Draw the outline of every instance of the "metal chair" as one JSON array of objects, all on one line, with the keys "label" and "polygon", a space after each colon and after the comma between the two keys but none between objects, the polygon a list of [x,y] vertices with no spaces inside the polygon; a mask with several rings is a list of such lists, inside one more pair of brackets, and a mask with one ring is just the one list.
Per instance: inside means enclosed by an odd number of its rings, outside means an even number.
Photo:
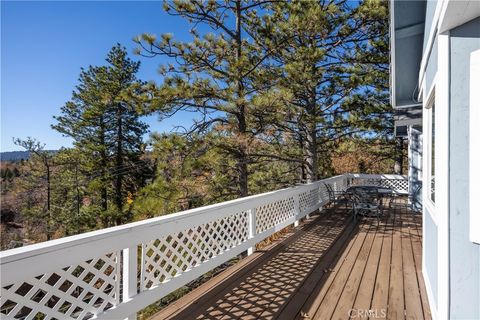
[{"label": "metal chair", "polygon": [[420,184],[415,187],[412,192],[408,194],[407,201],[397,201],[402,198],[402,196],[397,194],[394,194],[391,198],[389,204],[389,208],[397,209],[396,208],[411,210],[413,212],[417,211],[413,204],[416,202],[417,197],[420,193],[422,189],[422,185]]},{"label": "metal chair", "polygon": [[346,193],[343,191],[338,191],[333,189],[332,186],[326,183],[324,183],[326,189],[329,197],[329,201],[334,204],[332,205],[335,207],[337,203],[344,202],[347,207],[348,203],[346,196]]},{"label": "metal chair", "polygon": [[377,217],[378,222],[382,213],[380,201],[381,197],[377,194],[373,193],[360,189],[356,189],[352,194],[354,219],[356,222],[357,215],[368,216],[373,216]]}]

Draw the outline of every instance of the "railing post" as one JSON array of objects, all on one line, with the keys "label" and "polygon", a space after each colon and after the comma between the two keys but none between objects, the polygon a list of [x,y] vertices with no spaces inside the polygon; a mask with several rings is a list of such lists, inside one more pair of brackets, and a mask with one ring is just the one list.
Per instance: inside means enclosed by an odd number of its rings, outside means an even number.
[{"label": "railing post", "polygon": [[[255,237],[256,233],[256,213],[255,215],[256,210],[257,209],[253,208],[249,210],[248,211],[248,238],[251,239]],[[247,255],[251,255],[255,250],[255,245],[252,245],[254,246],[248,248],[247,251]]]},{"label": "railing post", "polygon": [[[131,300],[137,293],[137,280],[138,250],[137,245],[130,247],[123,250],[123,276],[122,283],[123,287],[122,298],[122,303]],[[126,320],[136,320],[136,312],[135,314],[129,315]]]},{"label": "railing post", "polygon": [[[320,194],[320,188],[318,185],[315,190],[316,190],[317,194],[317,202],[315,206],[316,210],[317,209],[317,211],[320,206],[321,199]],[[311,211],[309,210],[305,216],[305,219],[310,219],[310,217],[311,213],[315,211],[315,210]]]},{"label": "railing post", "polygon": [[299,225],[300,207],[300,195],[298,192],[294,197],[294,216],[295,218],[294,227],[296,227]]}]

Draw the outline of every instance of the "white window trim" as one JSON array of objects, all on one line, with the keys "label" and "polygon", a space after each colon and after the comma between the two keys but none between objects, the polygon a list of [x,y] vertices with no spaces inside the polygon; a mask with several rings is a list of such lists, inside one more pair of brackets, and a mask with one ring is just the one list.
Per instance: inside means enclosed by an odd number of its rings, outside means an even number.
[{"label": "white window trim", "polygon": [[424,178],[423,183],[424,187],[422,192],[423,192],[424,205],[426,206],[433,220],[436,222],[436,217],[435,202],[431,198],[431,177],[432,162],[431,164],[432,156],[432,139],[436,137],[432,137],[432,107],[435,103],[435,92],[437,75],[435,75],[434,79],[428,93],[423,100],[425,101],[424,108],[424,137],[425,151],[424,155],[425,159],[422,170],[424,173]]},{"label": "white window trim", "polygon": [[[431,312],[436,315],[436,319],[449,319],[450,296],[449,298],[450,280],[450,261],[449,257],[450,253],[449,246],[450,241],[449,226],[449,146],[450,129],[449,122],[450,105],[449,101],[450,73],[450,55],[449,32],[438,34],[438,58],[437,73],[429,92],[426,92],[426,81],[424,75],[422,80],[423,92],[423,171],[423,183],[424,189],[422,193],[424,212],[428,211],[430,216],[436,225],[437,235],[436,247],[429,247],[432,243],[425,244],[425,237],[423,240],[422,255],[425,260],[427,250],[437,250],[436,266],[437,270],[437,278],[428,279],[437,285],[437,301],[431,294],[430,288],[426,288],[430,306],[436,309]],[[435,99],[435,121],[437,130],[435,134],[437,143],[435,147],[435,204],[430,200],[428,178],[431,174],[431,167],[427,164],[430,160],[429,154],[431,130],[429,123],[429,111],[426,107],[431,105],[431,99]],[[425,229],[426,213],[423,217],[423,235],[428,234]]]},{"label": "white window trim", "polygon": [[438,70],[436,86],[435,103],[436,112],[435,115],[436,131],[435,136],[437,143],[435,146],[435,197],[437,221],[437,248],[438,252],[437,269],[438,274],[437,291],[438,296],[437,313],[439,319],[450,319],[450,313],[450,217],[450,172],[449,168],[450,158],[450,126],[449,122],[450,116],[450,41],[449,32],[438,34]]},{"label": "white window trim", "polygon": [[419,77],[419,82],[422,83],[426,74],[426,70],[427,64],[430,58],[431,53],[435,38],[437,36],[438,26],[442,10],[444,10],[444,1],[439,1],[436,5],[435,10],[430,27],[428,31],[428,35],[427,42],[425,49],[424,49],[420,66]]}]

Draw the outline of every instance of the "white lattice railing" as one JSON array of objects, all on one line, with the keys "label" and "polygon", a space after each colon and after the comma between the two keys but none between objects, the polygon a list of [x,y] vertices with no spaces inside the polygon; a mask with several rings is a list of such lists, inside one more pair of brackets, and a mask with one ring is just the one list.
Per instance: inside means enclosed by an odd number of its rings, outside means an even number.
[{"label": "white lattice railing", "polygon": [[400,175],[386,174],[351,174],[349,175],[352,180],[350,184],[357,185],[370,185],[391,188],[397,193],[402,194],[408,194],[408,179],[404,176]]},{"label": "white lattice railing", "polygon": [[408,182],[404,176],[380,175],[346,174],[304,185],[248,197],[120,226],[0,252],[1,266],[0,272],[1,278],[0,315],[2,319],[78,319],[101,318],[112,319],[135,318],[136,312],[241,253],[245,251],[252,252],[255,244],[318,209],[329,201],[324,184],[328,183],[336,190],[345,190],[350,184],[365,183],[388,186],[401,193],[407,192]]}]

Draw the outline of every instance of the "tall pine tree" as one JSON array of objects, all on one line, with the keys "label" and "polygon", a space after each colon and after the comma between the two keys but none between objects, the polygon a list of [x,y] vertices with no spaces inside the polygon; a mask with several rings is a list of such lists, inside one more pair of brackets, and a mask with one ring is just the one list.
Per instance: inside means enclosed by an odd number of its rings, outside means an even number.
[{"label": "tall pine tree", "polygon": [[257,39],[250,36],[250,29],[267,1],[254,1],[232,0],[220,1],[177,0],[165,2],[165,10],[170,14],[184,18],[192,24],[191,33],[193,37],[193,42],[174,41],[172,34],[163,34],[159,40],[154,35],[144,34],[134,40],[139,44],[138,54],[149,56],[160,55],[170,57],[175,63],[163,66],[162,70],[165,77],[164,83],[159,89],[155,98],[152,111],[160,112],[164,116],[169,116],[181,110],[196,111],[202,116],[189,131],[198,133],[214,128],[222,139],[218,139],[216,146],[222,149],[226,157],[235,161],[235,174],[232,178],[230,185],[235,185],[237,196],[245,196],[249,194],[248,186],[249,164],[253,161],[250,156],[258,130],[258,126],[252,126],[248,119],[258,113],[252,101],[255,96],[269,82],[259,80],[269,76],[264,65],[268,57],[261,44],[262,39]]},{"label": "tall pine tree", "polygon": [[[367,1],[359,3],[344,1],[293,1],[272,3],[269,7],[270,11],[256,31],[259,37],[264,36],[266,49],[274,52],[272,57],[282,75],[276,82],[273,90],[264,100],[270,103],[272,99],[277,102],[275,108],[277,112],[271,119],[278,130],[289,135],[295,140],[301,152],[291,152],[291,148],[284,148],[293,161],[301,160],[301,169],[302,180],[310,182],[325,174],[322,170],[329,166],[328,161],[331,152],[337,141],[343,137],[366,129],[360,123],[370,113],[363,110],[358,113],[364,117],[351,117],[352,104],[346,104],[353,95],[360,95],[376,81],[369,76],[370,68],[365,68],[358,52],[368,50],[370,41],[379,37],[378,29],[372,27],[379,16],[386,18],[386,12],[380,1]],[[300,154],[302,159],[295,159],[295,154]],[[321,169],[318,163],[326,161]]]},{"label": "tall pine tree", "polygon": [[[81,71],[79,83],[72,95],[72,99],[62,107],[60,116],[55,117],[57,124],[51,126],[66,136],[73,138],[75,147],[84,153],[86,161],[81,168],[91,176],[89,184],[91,189],[98,192],[100,199],[99,204],[104,225],[119,224],[129,219],[123,213],[128,193],[136,189],[138,182],[139,172],[145,165],[141,159],[142,151],[142,137],[148,128],[140,119],[137,109],[141,109],[144,102],[141,98],[142,82],[135,77],[141,63],[130,60],[127,55],[125,48],[117,43],[108,54],[106,66],[92,67]],[[109,205],[110,201],[115,205],[112,209]]]}]

